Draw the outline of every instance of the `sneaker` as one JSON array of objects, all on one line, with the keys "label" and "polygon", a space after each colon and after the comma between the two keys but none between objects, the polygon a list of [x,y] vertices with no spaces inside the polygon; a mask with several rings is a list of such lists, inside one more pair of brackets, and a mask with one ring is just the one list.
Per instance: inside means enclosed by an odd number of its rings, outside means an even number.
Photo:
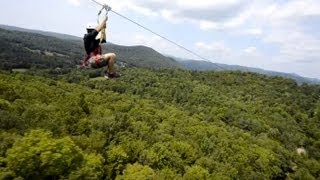
[{"label": "sneaker", "polygon": [[115,72],[111,73],[106,73],[105,78],[107,75],[108,78],[106,79],[119,78],[121,75],[119,73]]}]

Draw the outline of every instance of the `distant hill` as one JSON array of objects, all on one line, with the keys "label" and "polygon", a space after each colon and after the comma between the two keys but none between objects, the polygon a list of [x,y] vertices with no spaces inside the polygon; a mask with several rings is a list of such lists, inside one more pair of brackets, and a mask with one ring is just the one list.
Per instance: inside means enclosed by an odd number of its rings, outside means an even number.
[{"label": "distant hill", "polygon": [[15,31],[10,30],[0,29],[0,69],[23,68],[29,68],[33,67],[38,68],[54,68],[58,67],[63,68],[72,67],[80,61],[83,57],[84,53],[80,44],[74,41],[68,40],[64,40],[54,37],[29,32]]},{"label": "distant hill", "polygon": [[[153,49],[148,47],[142,46],[122,46],[111,43],[106,44],[108,45],[104,45],[104,49],[108,50],[105,52],[112,52],[116,53],[119,61],[124,62],[129,65],[137,67],[158,68],[183,68],[180,64],[172,58],[164,56]],[[36,47],[41,51],[45,51],[43,47],[47,47],[51,50],[50,44],[45,44],[42,42],[53,40],[52,37],[57,38],[55,41],[59,41],[60,38],[61,44],[67,44],[64,46],[71,46],[74,51],[82,56],[74,56],[69,54],[69,52],[63,52],[63,54],[71,58],[76,59],[82,59],[85,55],[83,49],[83,45],[82,38],[65,34],[43,31],[21,28],[12,26],[0,25],[0,28],[10,31],[16,31],[16,35],[20,35],[21,32],[25,32],[27,36],[37,36],[38,38],[32,38],[32,41],[37,44],[42,44],[41,47]],[[40,34],[44,36],[49,40],[45,40],[42,38],[38,39]],[[62,47],[62,49],[69,49],[66,47]]]},{"label": "distant hill", "polygon": [[[1,52],[0,57],[0,68],[4,69],[17,68],[22,68],[39,67],[37,68],[73,67],[79,64],[86,56],[84,51],[82,39],[78,37],[55,33],[32,30],[8,26],[0,26],[6,29],[0,29],[0,48]],[[182,66],[178,62],[171,58],[164,56],[161,54],[150,48],[142,46],[121,46],[110,43],[102,49],[106,49],[108,50],[103,52],[116,52],[118,61],[123,62],[131,66],[150,68],[181,68]]]},{"label": "distant hill", "polygon": [[121,46],[113,44],[107,44],[106,48],[108,52],[114,52],[117,54],[117,58],[121,61],[126,63],[132,66],[140,67],[155,68],[182,68],[183,66],[181,65],[175,60],[173,58],[167,57],[163,55],[151,48],[143,46]]},{"label": "distant hill", "polygon": [[[12,26],[0,25],[0,51],[0,68],[2,69],[38,67],[37,68],[73,67],[80,64],[81,60],[85,57],[83,46],[82,38],[80,37],[70,35],[51,32],[27,29]],[[164,56],[151,48],[143,46],[122,46],[110,43],[109,43],[102,48],[108,50],[104,52],[116,52],[118,61],[123,62],[129,66],[149,68],[183,68],[191,70],[203,71],[212,70],[226,70],[248,72],[253,72],[270,76],[278,76],[296,80],[299,84],[303,83],[320,84],[320,80],[312,78],[307,78],[294,74],[271,71],[261,69],[235,65],[218,64],[204,61],[189,60],[168,56]]]},{"label": "distant hill", "polygon": [[11,31],[16,31],[32,33],[40,34],[46,36],[50,36],[55,37],[61,39],[67,40],[71,40],[78,41],[82,39],[81,37],[74,36],[66,34],[56,33],[47,31],[43,31],[30,29],[22,28],[13,26],[3,25],[0,24],[0,28],[3,29]]},{"label": "distant hill", "polygon": [[190,70],[204,71],[211,70],[229,70],[233,71],[252,72],[262,74],[269,76],[278,76],[293,79],[298,83],[300,84],[305,83],[316,84],[320,84],[320,80],[319,79],[303,77],[296,74],[285,73],[273,71],[265,70],[264,69],[248,67],[236,65],[231,65],[221,64],[203,61],[193,60],[185,60],[178,58],[174,58],[179,62],[186,68]]}]

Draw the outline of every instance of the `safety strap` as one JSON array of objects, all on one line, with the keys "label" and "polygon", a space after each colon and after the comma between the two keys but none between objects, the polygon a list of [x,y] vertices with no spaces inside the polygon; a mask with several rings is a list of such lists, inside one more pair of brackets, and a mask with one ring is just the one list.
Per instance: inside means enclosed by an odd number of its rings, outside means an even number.
[{"label": "safety strap", "polygon": [[99,44],[101,45],[104,39],[105,41],[106,37],[106,28],[103,28],[101,31],[100,41]]},{"label": "safety strap", "polygon": [[[99,16],[100,16],[103,10],[105,10],[106,13],[105,16],[108,16],[108,13],[111,9],[112,8],[106,5],[103,5],[102,9],[99,11],[97,18],[97,23],[100,24],[99,20]],[[100,41],[100,45],[102,44],[103,40],[107,39],[106,38],[106,28],[103,28],[101,31]]]}]

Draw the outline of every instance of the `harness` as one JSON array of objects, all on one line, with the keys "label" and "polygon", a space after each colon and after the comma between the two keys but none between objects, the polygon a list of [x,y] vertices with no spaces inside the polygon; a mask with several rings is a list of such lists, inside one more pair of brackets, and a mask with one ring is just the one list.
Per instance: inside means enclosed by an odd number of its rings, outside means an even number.
[{"label": "harness", "polygon": [[99,46],[84,59],[81,64],[81,67],[87,67],[88,64],[87,63],[89,59],[95,56],[96,56],[95,63],[98,65],[99,56],[97,56],[102,54],[101,45],[100,43]]},{"label": "harness", "polygon": [[[106,28],[103,28],[100,33],[101,33],[100,40],[98,47],[92,52],[82,61],[81,66],[82,68],[87,67],[89,59],[95,56],[96,56],[95,60],[95,64],[97,65],[99,64],[99,60],[101,53],[102,55],[102,50],[101,45],[104,39],[106,39]],[[100,24],[99,21],[99,17],[104,9],[106,12],[105,16],[108,16],[108,12],[111,11],[111,7],[107,6],[108,5],[103,5],[102,9],[99,12],[97,18],[97,23]]]},{"label": "harness", "polygon": [[[108,5],[103,5],[102,9],[100,10],[97,16],[97,23],[100,24],[99,21],[99,17],[104,9],[106,12],[105,16],[108,16],[108,12],[111,11],[111,7],[107,6]],[[105,38],[106,40],[106,28],[103,28],[100,33],[101,33],[100,40],[100,46]]]}]

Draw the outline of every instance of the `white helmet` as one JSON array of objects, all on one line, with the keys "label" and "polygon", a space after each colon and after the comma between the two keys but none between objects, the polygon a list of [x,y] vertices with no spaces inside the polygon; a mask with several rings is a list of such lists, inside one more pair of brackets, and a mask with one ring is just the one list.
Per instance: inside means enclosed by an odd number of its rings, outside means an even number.
[{"label": "white helmet", "polygon": [[95,29],[97,26],[97,24],[95,23],[88,23],[86,29],[91,30],[91,29]]}]

